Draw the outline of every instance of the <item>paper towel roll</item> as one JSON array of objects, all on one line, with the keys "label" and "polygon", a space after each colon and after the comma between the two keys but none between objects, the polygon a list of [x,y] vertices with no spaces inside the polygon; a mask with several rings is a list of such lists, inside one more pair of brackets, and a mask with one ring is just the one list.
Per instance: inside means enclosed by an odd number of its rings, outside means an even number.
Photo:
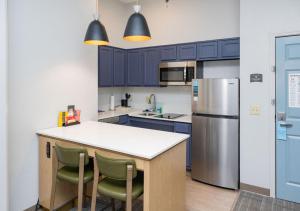
[{"label": "paper towel roll", "polygon": [[115,99],[113,95],[111,96],[110,97],[110,110],[115,110]]}]

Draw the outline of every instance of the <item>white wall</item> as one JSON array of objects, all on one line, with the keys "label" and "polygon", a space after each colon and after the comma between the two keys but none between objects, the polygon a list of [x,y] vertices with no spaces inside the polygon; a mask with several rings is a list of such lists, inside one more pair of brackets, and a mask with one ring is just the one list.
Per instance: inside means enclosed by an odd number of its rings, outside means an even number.
[{"label": "white wall", "polygon": [[[151,41],[139,43],[133,43],[127,42],[124,47],[130,48],[153,45],[169,44],[207,40],[222,38],[235,37],[239,37],[239,0],[178,0],[170,0],[168,8],[167,8],[164,0],[141,0],[140,2],[142,6],[142,13],[147,20],[151,33],[153,39]],[[128,4],[126,20],[133,13],[132,4]]]},{"label": "white wall", "polygon": [[8,195],[7,174],[7,39],[7,4],[6,0],[1,0],[0,3],[0,47],[1,45],[0,52],[0,170],[1,168],[0,175],[0,210],[8,210],[8,200],[7,193]]},{"label": "white wall", "polygon": [[23,210],[35,204],[38,198],[38,140],[36,134],[36,130],[57,126],[58,111],[65,110],[67,105],[73,104],[82,110],[82,120],[97,120],[97,48],[93,46],[84,46],[83,41],[86,30],[94,11],[94,1],[78,0],[46,0],[42,1],[30,0],[10,0],[8,4],[9,52],[8,94],[9,98],[9,128],[8,132],[9,142],[9,167],[10,211],[18,211]]},{"label": "white wall", "polygon": [[[111,45],[116,47],[119,46],[125,46],[127,42],[122,39],[125,28],[127,22],[126,13],[127,4],[122,3],[118,0],[99,0],[100,12],[100,20],[105,27],[109,38],[110,44]],[[93,7],[95,3],[95,0],[91,0],[88,4],[92,4]],[[92,10],[93,11],[96,9]]]},{"label": "white wall", "polygon": [[[241,0],[241,21],[240,25],[241,31],[241,118],[241,182],[267,188],[271,188],[271,191],[274,195],[274,143],[275,139],[274,132],[274,108],[271,104],[271,100],[274,96],[274,73],[271,72],[271,67],[274,60],[275,53],[274,48],[274,34],[289,33],[289,32],[300,31],[300,1],[296,0],[267,0],[263,1],[257,0]],[[264,83],[249,83],[249,73],[262,73],[264,76]],[[261,105],[261,116],[249,116],[249,110],[251,105]]]},{"label": "white wall", "polygon": [[214,61],[204,62],[203,69],[203,78],[239,78],[240,72],[240,64],[239,60],[228,60],[226,61]]}]

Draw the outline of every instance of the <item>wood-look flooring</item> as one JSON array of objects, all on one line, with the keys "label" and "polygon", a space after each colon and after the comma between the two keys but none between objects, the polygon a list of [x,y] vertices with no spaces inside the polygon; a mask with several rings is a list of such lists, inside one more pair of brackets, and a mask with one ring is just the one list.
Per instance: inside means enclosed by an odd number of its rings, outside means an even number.
[{"label": "wood-look flooring", "polygon": [[189,173],[187,173],[186,180],[186,211],[228,211],[232,210],[234,204],[237,199],[239,191],[230,190],[216,187],[208,185],[192,180]]},{"label": "wood-look flooring", "polygon": [[[230,190],[216,187],[205,184],[195,181],[191,179],[190,173],[187,173],[186,178],[186,211],[228,211],[232,210],[234,204],[238,197],[238,191]],[[70,203],[63,208],[59,210],[62,211],[68,210],[72,207]],[[32,208],[25,211],[32,211],[35,209]],[[38,210],[43,210],[42,208]]]}]

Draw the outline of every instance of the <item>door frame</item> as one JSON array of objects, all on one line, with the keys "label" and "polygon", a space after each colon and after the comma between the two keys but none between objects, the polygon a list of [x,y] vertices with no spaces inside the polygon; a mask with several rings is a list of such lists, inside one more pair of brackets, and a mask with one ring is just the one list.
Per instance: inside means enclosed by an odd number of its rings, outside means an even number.
[{"label": "door frame", "polygon": [[[276,197],[276,121],[275,117],[276,113],[276,103],[271,107],[269,114],[270,128],[269,127],[270,147],[270,196],[272,197]],[[269,65],[269,71],[268,77],[271,77],[269,90],[270,92],[270,102],[269,100],[270,104],[274,98],[276,102],[276,71],[274,73],[274,69],[273,69],[276,65],[276,38],[292,36],[300,36],[300,31],[292,31],[288,32],[281,32],[271,33],[269,37],[270,54],[269,56],[270,60]]]},{"label": "door frame", "polygon": [[9,210],[8,187],[9,178],[8,175],[8,150],[7,131],[8,125],[7,113],[8,107],[7,103],[8,99],[7,89],[8,69],[8,45],[7,40],[8,42],[7,6],[7,0],[0,0],[0,44],[2,48],[0,50],[0,65],[2,69],[0,69],[0,128],[0,164],[1,168],[0,177],[0,185],[2,188],[0,191],[1,198],[0,199],[0,204],[3,205],[2,210]]}]

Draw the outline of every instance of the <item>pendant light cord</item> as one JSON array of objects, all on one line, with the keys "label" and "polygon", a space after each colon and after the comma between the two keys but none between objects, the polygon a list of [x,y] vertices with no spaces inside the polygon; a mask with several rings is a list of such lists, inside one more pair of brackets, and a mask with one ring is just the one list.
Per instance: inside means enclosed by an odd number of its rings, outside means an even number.
[{"label": "pendant light cord", "polygon": [[99,20],[99,0],[96,0],[96,15],[95,19],[98,20]]}]

